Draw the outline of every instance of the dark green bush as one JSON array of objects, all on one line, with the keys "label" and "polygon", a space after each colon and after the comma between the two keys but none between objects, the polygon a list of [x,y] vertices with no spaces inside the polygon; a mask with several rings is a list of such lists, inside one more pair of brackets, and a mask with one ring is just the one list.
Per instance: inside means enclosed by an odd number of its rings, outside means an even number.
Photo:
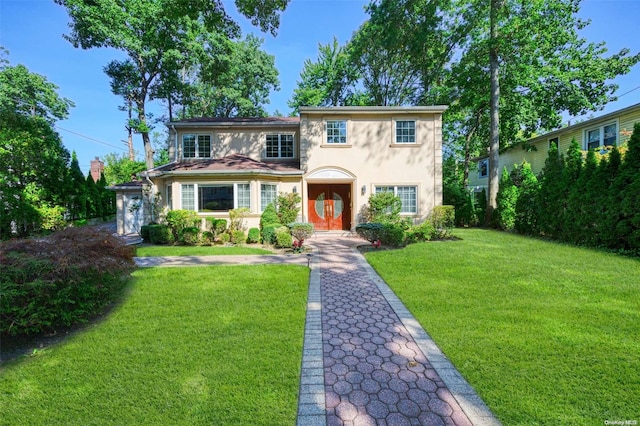
[{"label": "dark green bush", "polygon": [[247,243],[252,244],[258,243],[260,239],[260,230],[257,228],[250,228],[248,234],[247,239]]},{"label": "dark green bush", "polygon": [[148,229],[149,231],[149,242],[152,244],[171,244],[175,241],[173,233],[170,227],[166,225],[149,225]]},{"label": "dark green bush", "polygon": [[370,222],[357,224],[355,229],[357,234],[362,238],[372,243],[380,239],[383,231],[384,225],[380,223],[371,223]]},{"label": "dark green bush", "polygon": [[275,230],[283,225],[276,223],[271,223],[273,224],[268,224],[263,226],[262,231],[262,240],[263,244],[275,244]]},{"label": "dark green bush", "polygon": [[232,243],[237,245],[242,244],[246,242],[247,237],[244,231],[240,230],[234,230],[231,235],[230,237]]},{"label": "dark green bush", "polygon": [[227,220],[219,218],[211,217],[207,217],[207,221],[210,232],[213,234],[214,241],[218,236],[226,231],[227,227]]},{"label": "dark green bush", "polygon": [[150,242],[149,231],[149,226],[151,225],[142,225],[140,231],[140,235],[143,240],[145,243],[149,243]]},{"label": "dark green bush", "polygon": [[176,241],[182,241],[182,233],[185,228],[190,227],[200,227],[200,220],[195,211],[187,210],[170,210],[166,216],[166,221],[172,231]]},{"label": "dark green bush", "polygon": [[127,283],[127,279],[134,266],[133,259],[133,249],[106,231],[90,227],[79,228],[68,228],[44,238],[12,241],[0,244],[0,261],[2,268],[0,279],[0,335],[18,335],[51,332],[62,327],[84,322],[102,312],[105,307],[118,299]]},{"label": "dark green bush", "polygon": [[211,245],[213,244],[215,240],[214,235],[212,232],[208,231],[204,231],[201,236],[201,243],[204,245]]},{"label": "dark green bush", "polygon": [[279,223],[279,220],[275,205],[276,204],[272,203],[267,205],[267,206],[261,215],[260,220],[260,229],[262,229],[267,225]]},{"label": "dark green bush", "polygon": [[396,247],[404,244],[405,240],[405,231],[404,227],[400,224],[396,223],[383,223],[383,229],[381,235],[380,240],[383,245],[388,245]]},{"label": "dark green bush", "polygon": [[277,247],[286,248],[291,247],[293,243],[293,239],[289,230],[286,226],[281,226],[275,229],[275,238]]},{"label": "dark green bush", "polygon": [[199,234],[200,236],[200,229],[197,227],[187,227],[182,230],[182,238],[183,242],[187,245],[191,245],[192,246],[200,244]]}]

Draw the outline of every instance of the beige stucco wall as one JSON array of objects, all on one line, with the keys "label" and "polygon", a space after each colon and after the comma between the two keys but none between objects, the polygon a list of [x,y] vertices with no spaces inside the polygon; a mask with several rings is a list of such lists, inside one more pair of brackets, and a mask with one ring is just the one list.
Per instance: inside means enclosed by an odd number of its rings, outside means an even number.
[{"label": "beige stucco wall", "polygon": [[[187,134],[210,135],[212,143],[212,151],[211,158],[220,158],[234,154],[242,154],[257,160],[265,159],[266,134],[290,134],[294,135],[294,159],[298,159],[299,153],[299,128],[297,124],[293,125],[273,125],[267,126],[263,125],[249,126],[224,127],[220,128],[205,124],[197,126],[192,125],[188,127],[180,127],[177,131],[177,139],[176,133],[172,132],[173,143],[173,148],[170,152],[175,152],[178,160],[182,160],[182,141],[183,135]],[[273,159],[268,159],[271,161],[278,161]]]},{"label": "beige stucco wall", "polygon": [[[352,229],[358,222],[357,213],[368,201],[376,186],[417,186],[418,213],[410,216],[417,222],[425,218],[435,205],[442,205],[442,153],[441,112],[433,113],[397,108],[388,112],[348,111],[341,114],[339,109],[314,111],[308,112],[303,108],[301,112],[301,166],[305,172],[305,182],[310,183],[352,183]],[[347,144],[326,144],[326,120],[347,120]],[[416,120],[416,144],[395,144],[395,120]],[[303,216],[308,217],[306,191],[305,187],[303,207]]]}]

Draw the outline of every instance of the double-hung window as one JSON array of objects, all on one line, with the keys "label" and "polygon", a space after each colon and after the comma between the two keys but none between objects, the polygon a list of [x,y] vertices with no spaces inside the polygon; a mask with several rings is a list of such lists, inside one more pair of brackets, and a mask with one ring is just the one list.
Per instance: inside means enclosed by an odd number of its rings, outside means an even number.
[{"label": "double-hung window", "polygon": [[392,192],[396,196],[400,198],[401,202],[401,209],[400,213],[411,214],[417,214],[417,186],[375,186],[375,194],[386,192]]},{"label": "double-hung window", "polygon": [[410,121],[406,120],[400,121],[399,120],[395,122],[396,124],[396,132],[395,143],[400,144],[416,144],[416,130],[415,121]]},{"label": "double-hung window", "polygon": [[266,137],[266,158],[294,158],[294,139],[292,134],[268,134]]},{"label": "double-hung window", "polygon": [[182,208],[186,210],[192,210],[200,212],[214,212],[227,211],[232,209],[245,207],[250,208],[250,183],[226,183],[222,184],[182,184]]},{"label": "double-hung window", "polygon": [[269,204],[272,204],[276,202],[277,194],[277,184],[261,184],[260,194],[260,198],[261,212],[263,212]]},{"label": "double-hung window", "polygon": [[347,124],[346,120],[326,120],[326,137],[327,135],[326,144],[347,144]]},{"label": "double-hung window", "polygon": [[211,158],[211,135],[184,134],[182,140],[183,158]]},{"label": "double-hung window", "polygon": [[589,150],[597,148],[601,146],[613,146],[617,145],[617,126],[615,122],[613,123],[609,123],[601,126],[588,129],[585,132],[585,148]]}]

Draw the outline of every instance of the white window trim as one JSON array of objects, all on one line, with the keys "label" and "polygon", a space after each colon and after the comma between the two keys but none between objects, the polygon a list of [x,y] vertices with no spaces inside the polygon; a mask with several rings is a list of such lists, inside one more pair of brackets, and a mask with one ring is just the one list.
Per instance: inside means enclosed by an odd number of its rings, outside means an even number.
[{"label": "white window trim", "polygon": [[267,182],[259,182],[258,190],[259,194],[259,197],[258,204],[260,207],[260,213],[264,212],[264,209],[262,205],[262,185],[271,185],[276,187],[276,199],[274,199],[274,203],[277,199],[280,187],[279,182],[271,182],[265,181]]},{"label": "white window trim", "polygon": [[[483,159],[479,161],[478,162],[478,176],[480,179],[487,178],[488,178],[489,172],[489,160],[487,159]],[[482,164],[485,163],[486,163],[486,174],[483,175],[482,172]]]},{"label": "white window trim", "polygon": [[198,190],[200,186],[230,185],[233,185],[234,197],[234,209],[238,209],[238,185],[249,185],[249,192],[250,196],[249,201],[249,210],[253,212],[252,207],[253,205],[251,197],[252,186],[252,182],[248,181],[241,181],[237,182],[222,182],[200,183],[184,183],[180,185],[180,207],[184,209],[183,202],[183,197],[182,190],[184,185],[194,185],[194,211],[199,214],[214,214],[225,213],[224,211],[208,212],[200,211]]},{"label": "white window trim", "polygon": [[[181,150],[181,155],[182,159],[187,159],[185,160],[193,159],[212,158],[213,142],[214,139],[212,134],[208,133],[183,133],[182,135],[180,148]],[[185,157],[184,140],[185,136],[191,136],[195,136],[195,157]],[[209,156],[203,157],[199,156],[198,136],[208,136],[210,145]]]},{"label": "white window trim", "polygon": [[412,184],[373,184],[373,194],[377,194],[377,188],[382,187],[389,188],[393,188],[393,192],[395,196],[398,196],[398,187],[411,187],[415,188],[416,208],[415,212],[400,212],[400,216],[418,216],[420,209],[419,190],[420,186],[417,184]]},{"label": "white window trim", "polygon": [[[264,151],[263,159],[295,159],[297,154],[296,149],[296,144],[295,133],[291,132],[285,132],[281,133],[265,133],[264,138]],[[267,149],[267,137],[275,135],[278,136],[278,157],[269,157],[267,154],[268,150]],[[282,143],[281,136],[292,136],[292,145],[293,151],[291,157],[282,157]]]},{"label": "white window trim", "polygon": [[599,143],[598,147],[604,146],[604,128],[611,125],[616,125],[616,138],[615,145],[618,146],[619,144],[619,136],[620,132],[619,121],[620,120],[616,119],[615,120],[606,122],[599,125],[595,126],[588,127],[583,130],[583,137],[582,146],[583,150],[587,151],[589,150],[588,145],[588,136],[589,132],[595,130],[599,130]]},{"label": "white window trim", "polygon": [[[412,146],[419,145],[418,140],[419,140],[418,135],[418,123],[416,119],[402,118],[397,118],[393,120],[392,144],[392,145],[403,146]],[[397,127],[398,122],[414,122],[414,142],[398,142]]]},{"label": "white window trim", "polygon": [[[323,146],[338,147],[350,146],[349,133],[350,135],[349,126],[349,120],[345,118],[334,118],[330,119],[324,119],[323,143],[322,144]],[[345,143],[339,142],[328,142],[328,122],[345,122]]]}]

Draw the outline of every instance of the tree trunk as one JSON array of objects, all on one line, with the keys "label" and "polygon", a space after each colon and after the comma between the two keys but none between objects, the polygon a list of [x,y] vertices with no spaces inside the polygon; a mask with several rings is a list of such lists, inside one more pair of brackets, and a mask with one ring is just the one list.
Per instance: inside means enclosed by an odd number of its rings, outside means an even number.
[{"label": "tree trunk", "polygon": [[501,0],[491,0],[490,19],[490,49],[489,53],[490,65],[491,92],[490,105],[490,133],[488,191],[489,193],[485,221],[487,226],[491,224],[493,213],[497,206],[497,197],[499,186],[499,100],[500,96],[499,77],[498,42],[498,26],[497,22],[498,10],[501,4]]},{"label": "tree trunk", "polygon": [[149,128],[146,122],[145,106],[144,102],[137,101],[138,114],[139,126],[139,131],[142,137],[145,154],[145,159],[147,170],[154,168],[154,152],[149,134]]}]

